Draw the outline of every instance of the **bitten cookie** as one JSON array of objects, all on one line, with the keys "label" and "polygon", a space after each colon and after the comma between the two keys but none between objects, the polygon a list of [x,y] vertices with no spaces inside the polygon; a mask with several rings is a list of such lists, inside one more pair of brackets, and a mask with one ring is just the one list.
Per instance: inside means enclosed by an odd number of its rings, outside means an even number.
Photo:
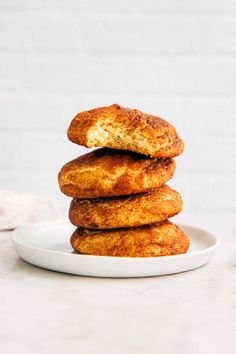
[{"label": "bitten cookie", "polygon": [[68,129],[68,138],[73,142],[88,147],[107,147],[111,148],[131,151],[153,157],[159,157],[164,158],[177,156],[183,152],[184,148],[184,144],[173,126],[161,118],[153,115],[147,114],[138,110],[121,107],[117,104],[112,105],[78,113],[71,123]]}]

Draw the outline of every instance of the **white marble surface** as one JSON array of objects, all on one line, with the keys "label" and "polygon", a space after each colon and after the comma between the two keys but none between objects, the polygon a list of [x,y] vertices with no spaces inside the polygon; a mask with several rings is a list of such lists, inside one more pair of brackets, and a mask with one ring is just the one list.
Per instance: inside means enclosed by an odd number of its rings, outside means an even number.
[{"label": "white marble surface", "polygon": [[73,353],[88,354],[124,354],[164,353],[173,354],[235,354],[236,340],[236,263],[235,222],[233,216],[221,217],[208,215],[202,216],[196,215],[189,218],[197,226],[206,228],[221,235],[222,245],[210,264],[197,270],[175,275],[149,278],[129,279],[104,279],[74,276],[56,273],[31,266],[18,258],[10,242],[10,233],[0,232],[0,352],[6,354],[22,353],[27,354],[42,353],[55,354]]}]

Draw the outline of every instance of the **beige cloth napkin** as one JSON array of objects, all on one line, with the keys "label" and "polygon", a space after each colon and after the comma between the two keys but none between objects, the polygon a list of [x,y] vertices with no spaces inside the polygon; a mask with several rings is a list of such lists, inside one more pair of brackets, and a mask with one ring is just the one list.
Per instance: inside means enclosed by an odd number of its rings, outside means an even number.
[{"label": "beige cloth napkin", "polygon": [[46,196],[42,196],[27,194],[23,194],[17,193],[13,191],[7,191],[3,190],[5,191],[0,191],[0,230],[9,230],[14,229],[25,223],[30,222],[34,222],[48,220],[62,217],[61,216],[61,211],[57,204],[50,198]]}]

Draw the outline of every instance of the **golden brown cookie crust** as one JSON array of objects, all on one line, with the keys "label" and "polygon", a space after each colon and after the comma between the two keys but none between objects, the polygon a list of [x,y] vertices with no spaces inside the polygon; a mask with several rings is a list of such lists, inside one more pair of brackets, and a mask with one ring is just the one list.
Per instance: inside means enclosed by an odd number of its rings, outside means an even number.
[{"label": "golden brown cookie crust", "polygon": [[71,244],[75,251],[82,254],[106,256],[133,257],[154,257],[176,255],[186,253],[189,246],[189,239],[179,227],[167,221],[163,222],[163,223],[127,229],[103,230],[98,231],[79,228],[77,228],[71,237]]},{"label": "golden brown cookie crust", "polygon": [[73,199],[70,206],[69,216],[70,222],[76,226],[91,229],[104,229],[123,228],[134,227],[161,222],[179,213],[182,209],[182,202],[180,194],[166,185],[158,188],[144,193],[127,196],[117,197],[90,199]]},{"label": "golden brown cookie crust", "polygon": [[63,193],[74,198],[89,198],[106,197],[132,194],[145,192],[145,191],[156,188],[162,185],[172,178],[175,170],[175,163],[173,159],[151,159],[145,156],[126,151],[121,151],[103,148],[104,149],[98,149],[82,156],[64,165],[59,173],[58,178],[60,188]]},{"label": "golden brown cookie crust", "polygon": [[164,158],[177,156],[183,152],[184,148],[184,144],[173,126],[161,118],[153,115],[147,114],[138,110],[121,107],[117,103],[110,106],[98,108],[78,113],[72,121],[67,132],[68,138],[73,142],[88,147],[104,147],[132,151],[153,157],[159,157]]}]

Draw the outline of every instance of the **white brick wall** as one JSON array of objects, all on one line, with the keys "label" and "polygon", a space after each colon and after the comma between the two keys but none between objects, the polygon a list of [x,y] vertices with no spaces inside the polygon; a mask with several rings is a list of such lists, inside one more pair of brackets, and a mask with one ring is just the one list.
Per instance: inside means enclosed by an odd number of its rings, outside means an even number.
[{"label": "white brick wall", "polygon": [[0,0],[0,187],[39,193],[50,193],[62,203],[69,201],[59,193],[56,179],[59,166],[86,150],[66,141],[66,129],[71,119],[78,111],[115,102],[162,116],[174,124],[186,142],[186,153],[178,158],[176,175],[171,184],[182,193],[186,211],[207,213],[235,213],[236,207],[235,161],[236,157],[236,2],[232,0],[177,1],[173,0],[160,1],[150,0],[143,1],[133,0],[118,1],[56,0],[41,1],[33,0]]}]

